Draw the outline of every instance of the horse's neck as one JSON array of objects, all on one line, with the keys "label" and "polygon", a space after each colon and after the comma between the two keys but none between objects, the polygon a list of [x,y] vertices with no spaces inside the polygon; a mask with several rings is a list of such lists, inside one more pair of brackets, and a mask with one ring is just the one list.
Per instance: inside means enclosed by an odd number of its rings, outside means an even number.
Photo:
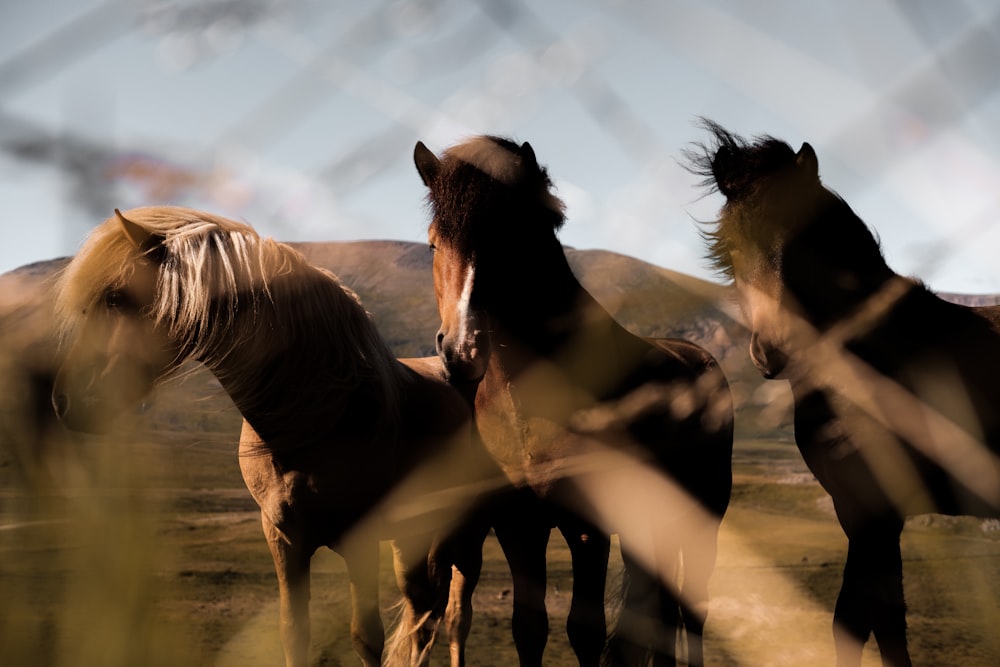
[{"label": "horse's neck", "polygon": [[[316,362],[311,365],[281,367],[273,365],[257,366],[250,382],[242,370],[236,372],[223,366],[214,368],[216,376],[244,418],[269,445],[275,448],[300,446],[329,439],[330,435],[338,432],[338,424],[346,423],[357,424],[353,428],[340,427],[338,435],[346,437],[363,435],[361,424],[377,424],[379,415],[378,394],[370,387],[341,384],[338,378],[324,377],[321,371],[324,364]],[[254,368],[253,358],[246,358],[247,368]],[[370,418],[361,422],[362,416],[367,413]],[[359,418],[347,423],[347,416]],[[234,362],[239,360],[239,355],[231,355]]]},{"label": "horse's neck", "polygon": [[585,289],[572,272],[568,263],[564,259],[547,268],[549,272],[542,278],[535,277],[530,284],[519,285],[512,283],[507,291],[512,297],[499,305],[497,313],[507,335],[524,345],[529,346],[543,353],[561,347],[565,339],[575,336],[583,328],[602,325],[610,316]]},{"label": "horse's neck", "polygon": [[560,302],[553,307],[537,310],[545,316],[520,322],[516,333],[508,336],[494,347],[488,371],[493,375],[495,387],[517,388],[523,382],[526,374],[538,375],[539,369],[546,368],[560,378],[557,382],[577,387],[589,388],[596,383],[593,376],[603,374],[608,364],[614,364],[619,357],[623,346],[633,339],[579,283],[575,283],[575,289],[563,294]]},{"label": "horse's neck", "polygon": [[931,293],[921,283],[899,276],[895,276],[883,283],[881,287],[848,317],[838,324],[834,332],[843,331],[840,337],[848,350],[872,362],[882,359],[893,359],[918,349],[937,338],[942,327],[950,327],[949,316],[954,307]]},{"label": "horse's neck", "polygon": [[[402,371],[394,365],[386,368],[384,373],[361,371],[354,367],[345,367],[337,355],[337,346],[351,346],[336,332],[304,322],[293,327],[294,334],[273,342],[266,336],[247,336],[220,358],[203,360],[213,372],[244,418],[267,444],[277,448],[301,446],[336,438],[367,440],[382,427],[392,427],[383,416],[391,409],[393,387]],[[268,322],[254,322],[259,331],[267,330]],[[274,326],[288,326],[277,321]],[[362,355],[351,348],[350,353]]]}]

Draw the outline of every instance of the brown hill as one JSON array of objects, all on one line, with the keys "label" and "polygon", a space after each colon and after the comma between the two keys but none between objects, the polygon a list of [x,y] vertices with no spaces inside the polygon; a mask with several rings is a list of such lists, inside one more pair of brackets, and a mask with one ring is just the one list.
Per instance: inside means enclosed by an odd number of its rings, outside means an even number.
[{"label": "brown hill", "polygon": [[[640,335],[685,337],[701,343],[721,360],[744,401],[751,399],[754,389],[739,389],[748,381],[754,388],[761,380],[747,367],[740,340],[742,333],[727,288],[608,251],[566,249],[570,263],[584,285],[624,325]],[[48,393],[57,358],[57,345],[51,310],[51,281],[65,259],[30,264],[0,276],[0,366],[3,370],[3,384],[0,388],[0,466],[15,461],[31,465],[57,437],[45,438],[59,429],[52,422]],[[434,354],[434,335],[440,323],[433,294],[430,252],[424,244],[395,241],[292,243],[315,264],[332,270],[359,295],[385,338],[398,356],[418,356]],[[147,408],[148,427],[178,432],[235,429],[239,421],[234,409],[205,371],[198,369],[162,389]]]},{"label": "brown hill", "polygon": [[[583,285],[627,328],[642,336],[687,338],[704,346],[719,360],[729,377],[736,399],[739,432],[749,436],[768,434],[788,438],[790,425],[789,398],[785,382],[764,382],[746,359],[746,336],[730,288],[609,251],[565,249],[570,263]],[[14,461],[24,470],[30,469],[66,437],[54,422],[48,395],[59,351],[51,311],[51,280],[66,262],[66,258],[32,263],[0,276],[0,472]],[[332,270],[359,295],[385,338],[398,356],[420,356],[434,354],[434,338],[439,322],[434,296],[430,253],[425,245],[413,242],[372,240],[348,242],[293,243],[311,262]],[[177,437],[202,431],[235,434],[239,419],[229,400],[204,370],[198,368],[162,388],[144,409],[147,429],[171,431]],[[996,304],[998,295],[947,295],[943,298],[971,305]]]},{"label": "brown hill", "polygon": [[[293,243],[310,261],[333,271],[360,296],[384,335],[399,355],[433,354],[433,340],[439,321],[434,299],[430,252],[425,245],[398,241],[359,241],[335,243]],[[679,335],[697,330],[696,338],[704,334],[697,322],[725,322],[729,331],[735,323],[735,310],[730,306],[725,287],[655,266],[627,256],[602,250],[578,250],[567,248],[566,253],[572,268],[586,288],[623,324],[640,335],[651,336]]]}]

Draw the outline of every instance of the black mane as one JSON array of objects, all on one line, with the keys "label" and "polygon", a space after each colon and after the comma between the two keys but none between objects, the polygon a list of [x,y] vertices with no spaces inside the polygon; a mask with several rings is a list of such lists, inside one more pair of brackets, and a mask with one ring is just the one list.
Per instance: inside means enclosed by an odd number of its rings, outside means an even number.
[{"label": "black mane", "polygon": [[[700,233],[706,245],[706,259],[713,268],[729,280],[734,279],[731,252],[751,245],[773,257],[778,266],[792,253],[800,260],[807,254],[820,259],[822,265],[847,271],[862,279],[868,288],[886,278],[888,272],[878,239],[843,199],[820,183],[813,149],[805,143],[798,154],[788,143],[764,134],[748,141],[708,119],[701,119],[700,125],[711,133],[711,142],[697,144],[685,152],[686,169],[704,178],[702,185],[710,192],[721,192],[727,199],[718,220],[705,222]],[[808,169],[801,164],[803,154],[814,161]],[[795,281],[796,276],[785,273],[785,279]]]},{"label": "black mane", "polygon": [[[767,176],[782,172],[795,164],[795,152],[787,143],[766,134],[748,140],[727,130],[716,122],[702,117],[698,125],[712,134],[709,143],[695,143],[691,148],[684,151],[685,167],[688,171],[703,178],[700,184],[708,193],[720,192],[727,197],[727,204],[751,200]],[[735,279],[730,252],[735,248],[731,230],[726,231],[721,218],[713,221],[702,221],[702,227],[699,231],[707,250],[705,257],[710,267],[730,282]]]},{"label": "black mane", "polygon": [[[538,164],[531,149],[500,136],[480,136],[453,147],[442,156],[434,187],[429,189],[427,198],[439,234],[446,242],[471,241],[478,235],[503,230],[514,236],[521,236],[528,226],[537,226],[554,232],[561,228],[565,220],[563,203],[551,193],[553,185],[546,169]],[[503,174],[489,172],[491,168],[503,170]]]},{"label": "black mane", "polygon": [[790,145],[769,135],[761,135],[749,140],[732,133],[711,119],[701,118],[699,125],[710,132],[713,140],[709,143],[696,143],[693,148],[684,152],[688,170],[704,178],[701,184],[712,192],[722,192],[727,198],[741,200],[753,194],[763,177],[788,169],[795,164],[796,154]]}]

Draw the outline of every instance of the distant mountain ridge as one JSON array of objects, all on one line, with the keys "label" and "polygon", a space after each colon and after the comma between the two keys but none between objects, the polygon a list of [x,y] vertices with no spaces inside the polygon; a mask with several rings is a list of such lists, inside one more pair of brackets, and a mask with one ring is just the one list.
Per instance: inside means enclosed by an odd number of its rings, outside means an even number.
[{"label": "distant mountain ridge", "polygon": [[[718,359],[730,380],[737,408],[737,428],[746,435],[790,435],[790,399],[785,382],[765,382],[747,360],[747,335],[730,288],[609,251],[565,249],[568,261],[581,282],[622,325],[637,334],[649,337],[682,337],[702,345]],[[68,258],[31,263],[0,276],[0,470],[13,460],[22,463],[41,456],[62,428],[55,422],[49,397],[59,354],[52,312],[52,280]],[[431,253],[425,244],[388,240],[290,243],[315,264],[333,271],[345,285],[356,291],[385,339],[399,357],[434,355],[434,337],[440,323],[434,296]],[[190,374],[161,388],[144,416],[148,429],[166,430],[186,438],[208,430],[227,434],[238,428],[239,417],[231,403],[208,372],[197,368]],[[1000,295],[947,295],[943,297],[970,305],[1000,304]]]},{"label": "distant mountain ridge", "polygon": [[[433,294],[432,257],[426,245],[411,242],[374,240],[324,243],[290,243],[313,263],[331,270],[348,286],[357,292],[382,333],[401,357],[433,354],[434,335],[440,323]],[[728,288],[609,251],[565,248],[567,258],[578,279],[624,325],[643,336],[668,336],[690,331],[693,321],[706,318],[736,326],[738,314],[729,297]]]},{"label": "distant mountain ridge", "polygon": [[936,294],[943,299],[955,303],[968,306],[978,307],[1000,305],[1000,294],[966,294],[946,292],[937,292]]}]

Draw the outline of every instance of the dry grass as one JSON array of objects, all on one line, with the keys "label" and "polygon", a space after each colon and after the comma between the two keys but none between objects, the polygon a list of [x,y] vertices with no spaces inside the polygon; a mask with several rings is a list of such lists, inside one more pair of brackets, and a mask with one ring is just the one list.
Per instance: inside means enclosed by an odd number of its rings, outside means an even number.
[{"label": "dry grass", "polygon": [[[116,441],[77,440],[78,450],[61,464],[59,492],[19,487],[8,468],[0,506],[0,665],[276,665],[282,661],[277,629],[276,581],[255,508],[239,479],[234,434],[227,434],[224,418],[220,430],[192,438],[168,429]],[[770,441],[740,441],[737,447],[735,501],[724,523],[706,647],[712,665],[793,665],[833,663],[830,618],[847,546],[822,491],[809,479],[792,445]],[[912,647],[917,664],[983,666],[1000,664],[1000,641],[994,631],[1000,621],[1000,533],[981,531],[979,520],[934,518],[908,527],[903,540]],[[317,665],[357,665],[347,636],[348,614],[346,574],[340,557],[324,550],[315,557],[312,604],[314,657]],[[515,664],[510,635],[510,575],[493,539],[486,543],[484,575],[475,596],[476,616],[470,649],[473,665]],[[571,581],[568,552],[556,532],[549,551],[551,632],[546,665],[574,665],[563,629]],[[396,601],[395,586],[385,558],[383,596],[386,610]],[[869,646],[866,664],[877,664],[877,651]],[[149,425],[162,417],[152,413],[141,422]]]},{"label": "dry grass", "polygon": [[[257,510],[243,485],[235,456],[239,416],[203,370],[164,387],[151,409],[113,439],[69,438],[52,420],[46,383],[55,351],[46,317],[43,278],[51,265],[6,275],[0,323],[0,666],[245,666],[282,664],[277,621],[277,586],[271,559],[260,530]],[[789,397],[784,383],[761,384],[739,344],[721,356],[739,399],[734,501],[722,527],[720,558],[713,582],[706,651],[712,666],[833,665],[831,623],[847,542],[833,518],[828,497],[815,484],[787,437]],[[1000,531],[982,531],[980,520],[933,517],[911,523],[902,538],[911,646],[916,665],[1000,665]],[[485,545],[485,569],[475,596],[476,615],[470,649],[471,664],[481,666],[516,664],[510,636],[510,576],[495,539]],[[348,639],[347,579],[342,561],[332,552],[320,552],[313,561],[313,657],[318,665],[358,665]],[[571,582],[568,552],[556,533],[549,550],[551,634],[545,664],[556,666],[575,664],[563,631]],[[423,324],[410,318],[410,310],[382,307],[371,284],[373,312],[406,313],[407,318],[379,323],[402,340],[424,326],[434,333],[434,308],[425,301]],[[673,319],[647,307],[658,300],[639,296],[621,314],[662,322]],[[422,264],[398,284],[429,295],[429,270]],[[375,283],[392,282],[383,263],[359,254],[358,267],[379,266]],[[386,610],[396,601],[395,585],[387,564],[382,585]],[[667,288],[643,274],[651,295],[661,295]],[[878,665],[876,648],[868,646],[865,666]]]}]

